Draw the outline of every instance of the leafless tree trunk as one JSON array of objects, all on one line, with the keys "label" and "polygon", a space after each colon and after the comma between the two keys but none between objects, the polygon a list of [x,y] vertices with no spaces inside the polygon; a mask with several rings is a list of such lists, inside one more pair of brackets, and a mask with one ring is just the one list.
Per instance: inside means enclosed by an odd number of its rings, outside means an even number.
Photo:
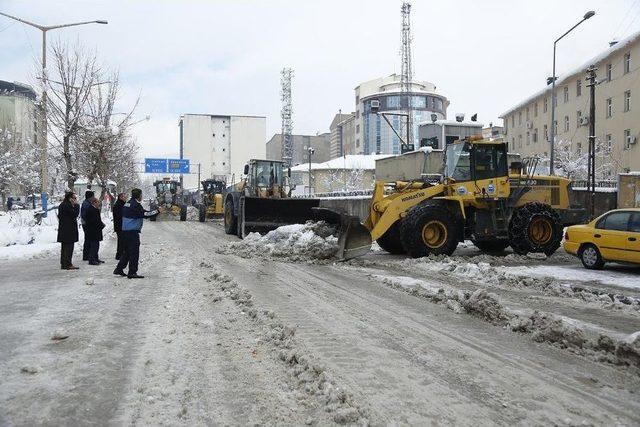
[{"label": "leafless tree trunk", "polygon": [[87,51],[78,44],[72,46],[58,41],[53,44],[51,51],[53,58],[52,65],[53,73],[47,76],[46,86],[49,94],[47,107],[49,112],[50,140],[54,155],[57,155],[64,164],[67,184],[72,189],[77,177],[76,160],[82,154],[78,149],[83,118],[94,86],[99,83],[100,68],[97,64],[96,53]]}]

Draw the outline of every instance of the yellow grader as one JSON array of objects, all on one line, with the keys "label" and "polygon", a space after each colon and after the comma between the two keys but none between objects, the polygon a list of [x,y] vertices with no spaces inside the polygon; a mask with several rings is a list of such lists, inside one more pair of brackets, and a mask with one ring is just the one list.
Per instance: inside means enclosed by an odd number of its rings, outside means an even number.
[{"label": "yellow grader", "polygon": [[223,201],[226,185],[225,181],[221,179],[208,179],[203,181],[202,182],[202,198],[201,203],[198,207],[199,213],[199,221],[204,222],[209,218],[220,218],[223,214]]},{"label": "yellow grader", "polygon": [[[555,176],[536,175],[537,162],[533,162],[524,167],[520,161],[507,165],[507,144],[500,140],[484,140],[480,137],[470,137],[446,146],[443,178],[440,183],[430,183],[420,179],[404,182],[376,182],[370,208],[370,213],[364,225],[370,232],[369,241],[375,240],[383,250],[395,254],[407,254],[412,257],[454,253],[459,242],[469,239],[481,250],[489,252],[501,251],[510,245],[516,254],[541,253],[549,255],[555,252],[561,243],[563,227],[583,221],[587,215],[584,209],[572,207],[570,202],[571,180]],[[361,233],[357,233],[359,242],[351,253],[357,255],[368,251],[367,242]]]},{"label": "yellow grader", "polygon": [[150,205],[152,210],[158,209],[161,213],[156,217],[152,217],[150,221],[156,221],[156,218],[160,218],[160,220],[172,219],[179,218],[180,221],[186,221],[187,217],[187,207],[183,201],[181,184],[179,182],[170,178],[164,178],[153,183],[156,190],[156,198]]}]

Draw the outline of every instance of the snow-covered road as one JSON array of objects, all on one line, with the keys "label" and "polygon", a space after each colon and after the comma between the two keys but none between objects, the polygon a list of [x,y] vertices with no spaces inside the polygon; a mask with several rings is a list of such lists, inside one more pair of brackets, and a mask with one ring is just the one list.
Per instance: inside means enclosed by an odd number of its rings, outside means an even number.
[{"label": "snow-covered road", "polygon": [[[141,271],[148,278],[136,282],[112,276],[113,263],[93,268],[83,264],[78,272],[60,271],[56,255],[35,260],[4,260],[0,288],[0,425],[77,424],[291,425],[332,423],[498,425],[529,424],[640,424],[640,359],[622,342],[640,328],[639,290],[597,278],[570,281],[556,271],[577,270],[577,260],[560,255],[549,262],[516,258],[475,257],[472,248],[451,259],[409,260],[378,253],[346,263],[286,261],[258,256],[239,256],[221,246],[235,239],[225,235],[220,223],[161,222],[144,224]],[[112,259],[113,242],[108,240],[102,249],[105,259]],[[632,282],[637,270],[619,270],[615,273]],[[69,338],[51,340],[56,330]]]}]

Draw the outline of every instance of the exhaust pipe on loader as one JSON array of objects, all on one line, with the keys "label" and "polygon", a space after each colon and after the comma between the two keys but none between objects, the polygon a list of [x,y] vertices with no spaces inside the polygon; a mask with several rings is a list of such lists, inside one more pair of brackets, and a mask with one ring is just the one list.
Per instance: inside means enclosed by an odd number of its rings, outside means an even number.
[{"label": "exhaust pipe on loader", "polygon": [[336,257],[340,260],[347,260],[367,253],[370,249],[372,241],[369,230],[360,223],[359,218],[337,210],[320,207],[320,199],[277,199],[250,197],[243,197],[240,202],[240,210],[238,219],[239,235],[243,239],[249,232],[256,232],[265,233],[281,226],[293,224],[303,224],[309,221],[324,221],[336,227],[338,234],[338,250]]}]

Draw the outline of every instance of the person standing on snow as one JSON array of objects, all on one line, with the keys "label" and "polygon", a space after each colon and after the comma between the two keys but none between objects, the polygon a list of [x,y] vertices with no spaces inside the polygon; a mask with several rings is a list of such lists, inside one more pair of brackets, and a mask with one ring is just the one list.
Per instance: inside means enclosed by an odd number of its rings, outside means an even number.
[{"label": "person standing on snow", "polygon": [[87,231],[85,226],[86,222],[85,218],[87,209],[91,206],[90,199],[94,197],[94,192],[88,189],[85,193],[85,199],[82,203],[80,210],[80,217],[82,226],[85,236],[83,247],[83,261],[89,261],[89,242],[86,236]]},{"label": "person standing on snow", "polygon": [[57,236],[57,240],[61,245],[61,269],[66,270],[76,270],[79,268],[72,264],[72,257],[74,248],[74,244],[78,241],[78,228],[77,219],[80,208],[78,204],[76,195],[73,191],[66,192],[63,200],[58,207],[58,218],[59,224]]},{"label": "person standing on snow", "polygon": [[[142,199],[142,190],[136,188],[131,191],[131,199],[125,203],[122,209],[122,233],[124,240],[124,251],[113,273],[114,275],[126,276],[130,279],[144,278],[145,277],[137,274],[138,269],[140,238],[140,234],[143,223],[143,219],[155,216],[159,213],[157,210],[149,211],[145,210],[140,203]],[[124,273],[124,268],[128,266],[128,273]]]},{"label": "person standing on snow", "polygon": [[90,265],[98,265],[105,262],[100,260],[98,255],[100,243],[103,239],[103,235],[102,230],[105,226],[101,218],[101,203],[97,198],[93,197],[89,199],[90,203],[89,207],[85,210],[85,242],[88,242],[89,249],[88,260]]},{"label": "person standing on snow", "polygon": [[115,257],[116,260],[120,260],[124,249],[124,240],[122,236],[122,209],[126,201],[126,196],[124,193],[120,193],[117,195],[117,199],[112,208],[114,229],[117,235],[117,245]]}]

